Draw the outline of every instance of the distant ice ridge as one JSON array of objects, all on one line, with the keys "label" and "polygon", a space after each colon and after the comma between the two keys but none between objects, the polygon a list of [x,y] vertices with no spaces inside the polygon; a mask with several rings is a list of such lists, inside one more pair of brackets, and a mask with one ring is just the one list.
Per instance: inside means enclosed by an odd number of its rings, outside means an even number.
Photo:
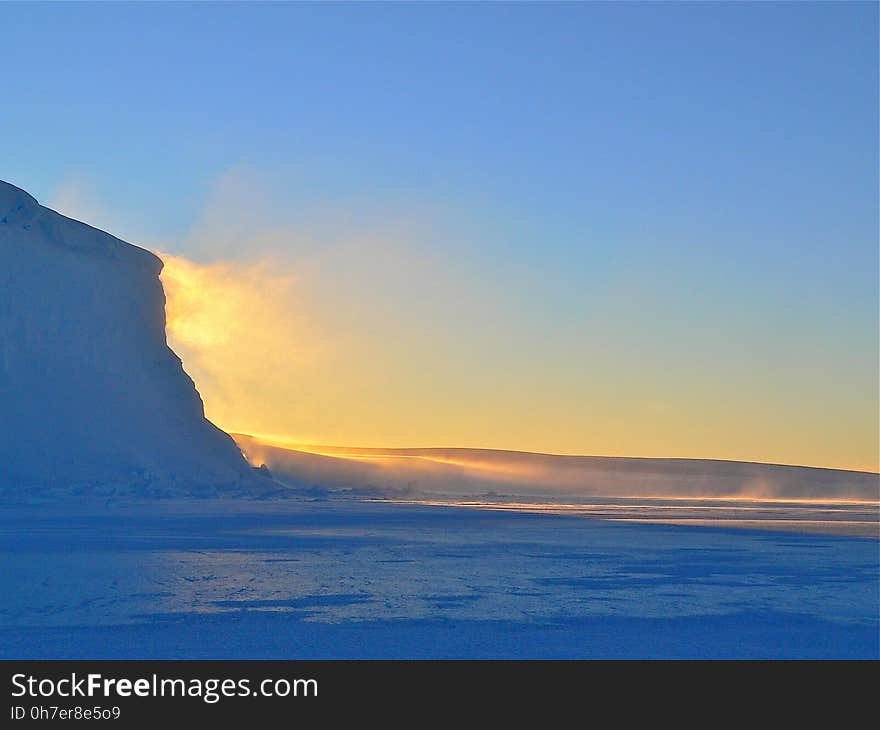
[{"label": "distant ice ridge", "polygon": [[253,465],[266,464],[276,479],[298,488],[320,485],[325,488],[390,497],[435,497],[439,495],[478,499],[508,496],[554,498],[573,502],[594,497],[822,501],[857,501],[873,505],[874,512],[880,501],[880,475],[874,473],[770,464],[698,459],[567,456],[486,449],[448,448],[363,448],[303,445],[284,448],[247,435],[232,434]]},{"label": "distant ice ridge", "polygon": [[165,338],[164,293],[159,278],[163,263],[154,254],[46,208],[24,191],[0,180],[0,414],[0,494],[9,497],[35,489],[70,492],[160,494],[232,492],[265,487],[268,480],[253,473],[230,437],[205,419],[201,397]]}]

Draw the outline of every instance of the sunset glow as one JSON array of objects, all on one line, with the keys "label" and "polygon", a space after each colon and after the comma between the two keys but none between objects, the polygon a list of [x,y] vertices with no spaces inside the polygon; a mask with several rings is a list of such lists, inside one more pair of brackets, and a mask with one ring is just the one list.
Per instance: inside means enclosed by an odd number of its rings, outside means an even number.
[{"label": "sunset glow", "polygon": [[[301,275],[291,263],[267,259],[253,263],[226,261],[205,264],[163,253],[169,341],[196,382],[210,419],[229,432],[276,435],[262,438],[274,444],[342,444],[372,447],[466,446],[562,454],[730,459],[877,471],[875,414],[843,384],[836,386],[844,396],[832,404],[803,397],[812,392],[807,370],[792,370],[784,386],[776,374],[761,379],[755,372],[731,372],[726,364],[685,377],[684,373],[640,367],[624,358],[615,368],[610,354],[621,347],[619,334],[600,329],[593,339],[577,343],[573,351],[510,361],[500,333],[517,327],[502,314],[498,329],[488,335],[479,311],[469,320],[434,328],[412,327],[413,318],[437,322],[432,301],[412,300],[406,308],[386,309],[387,293],[423,281],[425,286],[448,286],[436,274],[431,285],[420,263],[389,248],[380,272],[369,258],[371,248],[338,251],[328,260],[303,266]],[[376,282],[371,288],[353,278],[360,273]],[[839,428],[842,419],[854,423],[851,429]],[[346,454],[345,458],[365,459],[369,456]]]},{"label": "sunset glow", "polygon": [[[880,660],[880,116],[880,2],[220,2],[4,2],[2,148],[0,191],[0,657],[25,672],[12,676],[11,719],[153,717],[161,727],[239,718],[256,728],[313,715],[326,725],[359,704],[419,717],[409,706],[502,709],[579,718],[598,674],[650,710],[713,697],[662,666],[695,660],[713,695],[759,717],[765,700],[750,669],[737,686],[704,670],[708,663]],[[839,688],[820,678],[794,686],[818,691],[781,707],[858,718],[852,680],[837,671]],[[49,686],[69,662],[107,679],[93,702]],[[586,667],[592,660],[649,663],[659,675],[627,676]],[[520,665],[515,677],[496,672],[496,660]]]}]

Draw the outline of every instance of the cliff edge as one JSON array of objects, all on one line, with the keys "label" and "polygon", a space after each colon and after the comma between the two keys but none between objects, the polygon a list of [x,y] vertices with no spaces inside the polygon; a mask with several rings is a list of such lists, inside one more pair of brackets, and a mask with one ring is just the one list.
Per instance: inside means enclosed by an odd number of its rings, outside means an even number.
[{"label": "cliff edge", "polygon": [[231,438],[205,418],[202,400],[179,359],[167,345],[165,333],[165,297],[159,277],[163,262],[151,253],[40,205],[26,192],[0,180],[0,456],[0,493],[13,494],[31,489],[137,494],[214,493],[262,485],[267,481],[254,473]]}]

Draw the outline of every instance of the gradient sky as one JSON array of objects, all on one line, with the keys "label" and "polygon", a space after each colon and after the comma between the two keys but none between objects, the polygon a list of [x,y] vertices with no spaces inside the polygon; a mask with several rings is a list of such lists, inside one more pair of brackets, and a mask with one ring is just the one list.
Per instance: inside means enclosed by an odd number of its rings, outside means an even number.
[{"label": "gradient sky", "polygon": [[209,416],[227,428],[314,442],[385,446],[479,446],[567,453],[726,458],[869,469],[878,466],[878,12],[876,3],[698,4],[62,4],[0,4],[1,178],[25,188],[43,202],[173,258],[168,273],[172,341],[203,394]]}]

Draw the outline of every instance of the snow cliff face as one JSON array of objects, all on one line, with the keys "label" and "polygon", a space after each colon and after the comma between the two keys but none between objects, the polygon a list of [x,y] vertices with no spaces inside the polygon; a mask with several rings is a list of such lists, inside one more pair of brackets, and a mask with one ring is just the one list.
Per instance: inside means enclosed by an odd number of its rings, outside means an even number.
[{"label": "snow cliff face", "polygon": [[212,490],[244,485],[256,479],[232,439],[205,419],[202,400],[165,339],[164,291],[158,277],[163,263],[153,254],[41,206],[27,193],[0,180],[0,456],[0,490],[9,493],[32,487],[103,491]]}]

